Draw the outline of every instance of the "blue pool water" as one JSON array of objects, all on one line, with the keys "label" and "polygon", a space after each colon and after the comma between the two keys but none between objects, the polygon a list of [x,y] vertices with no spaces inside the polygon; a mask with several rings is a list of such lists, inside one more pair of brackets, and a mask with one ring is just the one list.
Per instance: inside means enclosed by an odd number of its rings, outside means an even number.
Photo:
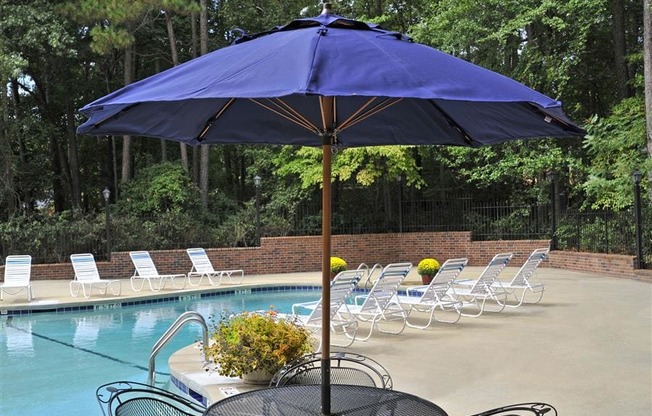
[{"label": "blue pool water", "polygon": [[[289,313],[293,303],[320,299],[320,290],[269,291],[200,298],[196,295],[191,299],[131,306],[117,304],[115,308],[97,308],[91,311],[52,313],[37,313],[0,318],[0,416],[59,415],[90,416],[103,414],[95,398],[95,388],[105,383],[122,380],[146,382],[148,361],[152,346],[182,312],[192,310],[201,313],[207,320],[219,316],[223,311],[234,312],[274,308],[283,313]],[[173,352],[200,339],[201,330],[198,324],[189,324],[184,327],[156,357],[157,385],[169,378],[168,359]]]}]

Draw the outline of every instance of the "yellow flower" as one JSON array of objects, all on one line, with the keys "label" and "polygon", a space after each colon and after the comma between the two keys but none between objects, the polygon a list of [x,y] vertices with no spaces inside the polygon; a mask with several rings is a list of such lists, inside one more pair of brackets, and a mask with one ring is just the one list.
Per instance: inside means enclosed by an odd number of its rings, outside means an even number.
[{"label": "yellow flower", "polygon": [[418,269],[417,270],[419,275],[424,275],[433,276],[437,273],[440,268],[440,264],[434,259],[430,258],[426,258],[421,261],[418,265]]},{"label": "yellow flower", "polygon": [[330,268],[331,272],[337,274],[342,271],[345,271],[347,268],[347,263],[342,259],[338,257],[331,257],[330,260]]}]

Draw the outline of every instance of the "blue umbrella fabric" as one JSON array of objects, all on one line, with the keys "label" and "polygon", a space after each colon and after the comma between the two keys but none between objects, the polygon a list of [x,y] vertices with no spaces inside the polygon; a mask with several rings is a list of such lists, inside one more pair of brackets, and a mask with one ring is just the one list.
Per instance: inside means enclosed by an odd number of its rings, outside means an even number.
[{"label": "blue umbrella fabric", "polygon": [[[296,20],[263,33],[243,36],[233,44],[120,89],[85,106],[79,111],[89,118],[77,130],[78,134],[101,135],[131,135],[170,139],[192,145],[207,144],[263,144],[321,146],[323,158],[322,229],[322,303],[330,305],[331,201],[331,146],[348,147],[383,145],[450,145],[475,147],[519,139],[580,136],[585,133],[564,114],[561,103],[506,77],[413,41],[405,35],[332,14],[327,3],[321,16]],[[322,414],[330,415],[330,308],[322,308]]]},{"label": "blue umbrella fabric", "polygon": [[236,44],[213,52],[128,86],[86,105],[80,111],[89,118],[77,131],[82,134],[104,135],[126,134],[172,139],[193,145],[201,143],[218,144],[251,143],[321,146],[320,134],[324,134],[321,97],[334,97],[333,110],[336,115],[329,128],[334,134],[332,143],[345,147],[404,144],[478,146],[525,138],[579,136],[584,132],[569,120],[562,111],[562,104],[509,78],[412,41],[405,35],[331,14],[324,14],[315,18],[300,19],[267,32],[242,38]]}]

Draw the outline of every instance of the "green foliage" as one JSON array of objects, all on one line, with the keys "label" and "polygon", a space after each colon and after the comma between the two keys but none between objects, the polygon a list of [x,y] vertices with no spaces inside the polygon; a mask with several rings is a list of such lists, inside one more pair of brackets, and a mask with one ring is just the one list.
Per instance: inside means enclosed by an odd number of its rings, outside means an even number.
[{"label": "green foliage", "polygon": [[229,315],[225,312],[215,327],[211,336],[211,343],[203,348],[207,355],[218,367],[217,371],[223,375],[231,377],[241,377],[245,374],[255,371],[262,371],[273,374],[288,362],[298,358],[310,352],[312,347],[311,337],[309,331],[292,320],[278,317],[277,313],[273,309],[260,313],[245,312],[235,315]]},{"label": "green foliage", "polygon": [[[591,119],[586,127],[589,134],[585,137],[584,145],[592,161],[589,171],[589,178],[581,185],[589,197],[586,204],[594,208],[602,208],[621,209],[631,205],[633,201],[633,194],[632,173],[637,170],[642,172],[644,179],[652,169],[652,160],[645,152],[646,141],[644,103],[641,96],[624,100],[616,106],[610,116],[602,118],[596,116]],[[647,186],[643,180],[643,188]]]},{"label": "green foliage", "polygon": [[[419,173],[419,169],[412,153],[413,146],[372,146],[359,148],[348,148],[335,153],[332,159],[332,179],[344,182],[350,181],[363,186],[370,186],[381,179],[387,177],[394,178],[398,175],[404,176],[409,184],[415,187],[421,187],[424,183]],[[291,175],[296,175],[301,179],[302,188],[308,188],[323,183],[322,160],[322,150],[318,148],[303,147],[297,148],[286,146],[283,151],[274,160],[277,174],[282,176]]]},{"label": "green foliage", "polygon": [[485,190],[498,196],[511,195],[513,200],[523,199],[531,201],[547,201],[549,186],[545,176],[547,172],[565,172],[569,175],[580,175],[583,169],[583,165],[580,158],[562,147],[563,143],[553,140],[531,140],[527,141],[512,142],[474,149],[470,148],[454,147],[442,149],[448,157],[441,161],[452,170],[468,184],[476,188],[475,194],[481,190]]},{"label": "green foliage", "polygon": [[180,165],[169,162],[151,165],[141,170],[131,182],[123,186],[121,198],[117,205],[118,213],[133,214],[137,216],[159,214],[169,212],[179,212],[184,211],[191,212],[199,203],[199,190]]},{"label": "green foliage", "polygon": [[27,217],[28,216],[15,216],[4,222],[0,222],[0,246],[5,254],[27,254],[31,255],[35,263],[59,263],[69,261],[69,254],[90,252],[96,254],[104,254],[105,234],[104,216],[95,216],[75,217],[72,212],[67,211],[59,214]]}]

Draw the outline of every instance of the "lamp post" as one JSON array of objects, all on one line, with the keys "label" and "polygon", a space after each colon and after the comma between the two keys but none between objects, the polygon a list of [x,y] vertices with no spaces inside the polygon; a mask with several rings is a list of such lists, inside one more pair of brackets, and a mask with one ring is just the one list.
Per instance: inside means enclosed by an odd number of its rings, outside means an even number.
[{"label": "lamp post", "polygon": [[403,221],[402,200],[403,189],[402,180],[402,175],[397,175],[396,179],[398,184],[398,209],[399,229],[399,233],[403,233]]},{"label": "lamp post", "polygon": [[260,246],[260,237],[261,239],[260,230],[260,187],[262,179],[259,175],[254,176],[255,193],[255,197],[256,219],[256,243]]},{"label": "lamp post", "polygon": [[547,178],[551,185],[550,191],[551,207],[551,236],[550,249],[555,251],[557,247],[556,236],[557,219],[556,200],[556,173],[551,171],[547,173]]},{"label": "lamp post", "polygon": [[644,266],[643,253],[643,239],[641,207],[641,195],[640,184],[642,177],[642,173],[636,170],[632,175],[634,186],[634,208],[635,212],[636,234],[636,268],[641,270]]},{"label": "lamp post", "polygon": [[102,192],[102,194],[105,204],[105,217],[106,239],[106,245],[107,257],[110,262],[111,260],[111,251],[110,228],[110,222],[109,201],[111,193],[107,186]]}]

